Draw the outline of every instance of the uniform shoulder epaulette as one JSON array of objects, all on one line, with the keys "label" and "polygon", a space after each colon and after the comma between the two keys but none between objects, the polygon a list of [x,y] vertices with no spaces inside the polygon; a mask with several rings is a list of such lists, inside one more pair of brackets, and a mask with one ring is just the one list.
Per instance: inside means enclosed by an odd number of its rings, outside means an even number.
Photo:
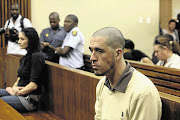
[{"label": "uniform shoulder epaulette", "polygon": [[44,35],[47,37],[50,35],[47,33]]},{"label": "uniform shoulder epaulette", "polygon": [[77,31],[72,31],[72,35],[75,36],[77,35]]}]

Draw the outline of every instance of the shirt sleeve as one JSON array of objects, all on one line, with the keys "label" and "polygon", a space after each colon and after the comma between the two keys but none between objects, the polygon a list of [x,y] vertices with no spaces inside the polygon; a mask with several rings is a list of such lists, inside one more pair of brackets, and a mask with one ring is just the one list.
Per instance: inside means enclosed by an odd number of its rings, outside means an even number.
[{"label": "shirt sleeve", "polygon": [[162,107],[161,105],[161,101],[157,100],[151,93],[144,95],[138,98],[137,99],[136,101],[131,104],[130,115],[130,120],[160,120],[161,116],[161,111]]},{"label": "shirt sleeve", "polygon": [[40,77],[42,73],[42,71],[45,65],[45,61],[41,53],[36,53],[32,55],[32,64],[31,71],[30,82],[34,82],[38,85],[40,78]]},{"label": "shirt sleeve", "polygon": [[5,31],[7,28],[7,27],[9,20],[7,20],[4,27]]},{"label": "shirt sleeve", "polygon": [[40,35],[40,41],[44,41],[43,42],[45,41],[44,37],[45,35],[44,34],[44,30],[43,30]]},{"label": "shirt sleeve", "polygon": [[25,18],[24,19],[24,26],[25,28],[30,27],[32,27],[32,25],[29,19]]},{"label": "shirt sleeve", "polygon": [[66,39],[66,41],[64,45],[65,46],[71,47],[71,48],[75,49],[80,42],[81,42],[80,36],[78,33],[76,36],[70,35],[69,39]]}]

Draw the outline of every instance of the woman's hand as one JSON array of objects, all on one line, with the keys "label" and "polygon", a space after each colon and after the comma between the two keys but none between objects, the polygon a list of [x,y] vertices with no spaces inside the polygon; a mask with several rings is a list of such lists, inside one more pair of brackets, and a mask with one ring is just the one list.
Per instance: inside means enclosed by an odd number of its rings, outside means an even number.
[{"label": "woman's hand", "polygon": [[25,87],[13,86],[12,91],[13,89],[14,94],[18,96],[22,95],[20,92],[20,90],[24,88]]}]

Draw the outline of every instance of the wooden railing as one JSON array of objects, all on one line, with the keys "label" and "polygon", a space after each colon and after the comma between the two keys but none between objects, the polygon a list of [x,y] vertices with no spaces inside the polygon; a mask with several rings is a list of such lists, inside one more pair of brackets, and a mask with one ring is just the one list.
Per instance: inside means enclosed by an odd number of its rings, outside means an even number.
[{"label": "wooden railing", "polygon": [[10,106],[0,98],[0,109],[1,107],[0,116],[0,120],[28,120],[26,118],[22,116],[22,115]]},{"label": "wooden railing", "polygon": [[[96,91],[95,93],[97,83],[101,77],[97,77],[92,73],[81,70],[79,70],[62,66],[58,64],[47,61],[46,60],[47,69],[47,73],[45,73],[47,79],[46,80],[44,85],[45,87],[45,95],[43,101],[45,102],[42,104],[46,105],[47,109],[48,110],[52,112],[56,115],[65,120],[90,120],[94,119],[94,115],[95,113],[94,111],[95,97]],[[163,92],[159,92],[162,102],[162,120],[179,120],[180,118],[180,97],[173,95],[168,94]],[[21,58],[16,56],[10,55],[6,55],[5,59],[9,62],[8,63],[6,66],[6,73],[12,69],[15,69],[10,72],[12,77],[6,80],[7,85],[11,85],[12,81],[14,80],[12,76],[16,77],[18,67],[16,65],[12,67],[10,63],[15,63]]]},{"label": "wooden railing", "polygon": [[[176,69],[170,68],[154,65],[147,64],[139,62],[128,60],[127,60],[132,66],[145,75],[150,79],[152,80],[152,81],[156,86],[158,90],[163,92],[178,96],[180,96],[180,69]],[[84,55],[85,66],[85,70],[90,72],[94,72],[93,71],[90,60],[89,61],[90,57],[89,55]]]}]

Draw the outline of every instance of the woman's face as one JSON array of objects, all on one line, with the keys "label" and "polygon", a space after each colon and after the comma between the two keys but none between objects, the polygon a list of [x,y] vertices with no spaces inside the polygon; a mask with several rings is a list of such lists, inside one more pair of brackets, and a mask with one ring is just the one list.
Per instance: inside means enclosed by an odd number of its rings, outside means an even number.
[{"label": "woman's face", "polygon": [[19,33],[19,37],[18,44],[19,44],[21,49],[27,49],[28,45],[28,39],[23,32],[21,32]]},{"label": "woman's face", "polygon": [[159,47],[158,43],[157,45],[155,45],[153,46],[155,54],[154,54],[159,60],[164,61],[166,59],[165,55],[166,57],[164,49]]}]

